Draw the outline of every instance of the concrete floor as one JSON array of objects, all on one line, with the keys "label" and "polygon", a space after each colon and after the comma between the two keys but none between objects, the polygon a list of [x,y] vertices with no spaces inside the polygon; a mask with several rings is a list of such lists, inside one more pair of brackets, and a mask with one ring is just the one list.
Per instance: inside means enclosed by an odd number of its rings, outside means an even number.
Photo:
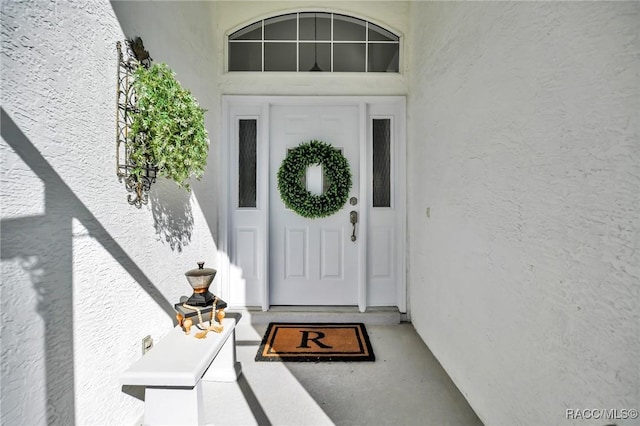
[{"label": "concrete floor", "polygon": [[[283,313],[271,312],[266,315],[244,315],[237,328],[237,357],[242,366],[242,374],[237,383],[205,383],[204,390],[206,423],[220,425],[374,425],[483,425],[479,419],[429,350],[409,323],[397,323],[399,313],[384,320],[385,315],[342,313],[310,318]],[[376,362],[343,362],[309,363],[255,362],[254,358],[263,334],[270,320],[289,321],[356,321],[365,323],[376,358]]]}]

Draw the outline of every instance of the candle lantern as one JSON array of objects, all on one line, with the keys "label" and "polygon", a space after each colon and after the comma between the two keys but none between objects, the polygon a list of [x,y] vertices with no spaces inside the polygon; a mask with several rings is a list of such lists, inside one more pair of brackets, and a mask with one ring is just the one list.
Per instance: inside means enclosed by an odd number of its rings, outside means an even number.
[{"label": "candle lantern", "polygon": [[187,271],[185,275],[189,283],[193,289],[193,295],[185,302],[189,305],[194,306],[204,307],[213,305],[215,296],[208,290],[217,272],[215,269],[209,268],[204,268],[204,262],[198,262],[198,268]]}]

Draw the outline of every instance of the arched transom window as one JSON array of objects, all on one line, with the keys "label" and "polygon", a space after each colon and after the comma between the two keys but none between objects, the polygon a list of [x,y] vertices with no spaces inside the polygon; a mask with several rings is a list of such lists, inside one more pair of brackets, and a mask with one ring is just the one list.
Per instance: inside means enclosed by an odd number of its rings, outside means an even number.
[{"label": "arched transom window", "polygon": [[379,26],[364,20],[344,15],[324,12],[304,12],[287,14],[262,20],[249,25],[231,34],[228,40],[228,71],[273,71],[304,72],[311,71],[334,72],[399,72],[399,36]]}]

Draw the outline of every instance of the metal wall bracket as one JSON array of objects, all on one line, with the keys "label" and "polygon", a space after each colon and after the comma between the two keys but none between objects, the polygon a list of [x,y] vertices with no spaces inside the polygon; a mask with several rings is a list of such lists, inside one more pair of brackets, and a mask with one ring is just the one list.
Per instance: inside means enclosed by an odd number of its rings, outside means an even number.
[{"label": "metal wall bracket", "polygon": [[147,68],[151,65],[152,59],[144,48],[143,42],[139,37],[134,40],[126,40],[124,51],[121,41],[116,42],[118,64],[117,68],[116,129],[116,173],[120,182],[124,181],[126,190],[130,193],[127,197],[129,204],[134,205],[138,208],[148,203],[148,193],[151,186],[156,180],[157,170],[149,163],[140,177],[132,176],[130,171],[133,167],[129,156],[132,137],[144,137],[144,135],[132,135],[130,131],[131,127],[131,120],[130,113],[135,110],[135,93],[133,87],[133,73],[140,65]]}]

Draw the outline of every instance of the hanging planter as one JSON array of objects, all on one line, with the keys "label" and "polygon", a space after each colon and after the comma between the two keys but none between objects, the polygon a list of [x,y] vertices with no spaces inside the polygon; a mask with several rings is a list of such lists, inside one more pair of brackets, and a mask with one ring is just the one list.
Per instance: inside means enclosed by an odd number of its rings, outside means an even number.
[{"label": "hanging planter", "polygon": [[[182,87],[166,64],[160,63],[150,66],[151,59],[138,38],[135,42],[128,42],[129,51],[138,59],[123,61],[118,44],[121,65],[119,69],[119,83],[121,87],[125,84],[125,89],[118,92],[119,117],[124,116],[119,122],[118,139],[118,176],[126,179],[127,190],[136,193],[136,197],[129,196],[129,203],[139,207],[147,202],[150,185],[154,182],[157,176],[163,176],[173,180],[180,186],[190,191],[188,180],[193,177],[201,179],[207,160],[209,142],[207,132],[204,126],[204,111],[190,92]],[[120,161],[120,144],[125,146],[122,165]],[[120,69],[124,69],[125,77],[120,77]],[[141,53],[146,62],[140,58]]]},{"label": "hanging planter", "polygon": [[[312,140],[290,150],[280,166],[278,173],[278,187],[282,200],[287,207],[301,216],[312,219],[326,217],[338,212],[346,203],[352,184],[352,177],[348,161],[339,150],[322,141]],[[329,184],[325,191],[320,195],[313,194],[306,189],[304,182],[307,168],[312,165],[321,165]]]}]

